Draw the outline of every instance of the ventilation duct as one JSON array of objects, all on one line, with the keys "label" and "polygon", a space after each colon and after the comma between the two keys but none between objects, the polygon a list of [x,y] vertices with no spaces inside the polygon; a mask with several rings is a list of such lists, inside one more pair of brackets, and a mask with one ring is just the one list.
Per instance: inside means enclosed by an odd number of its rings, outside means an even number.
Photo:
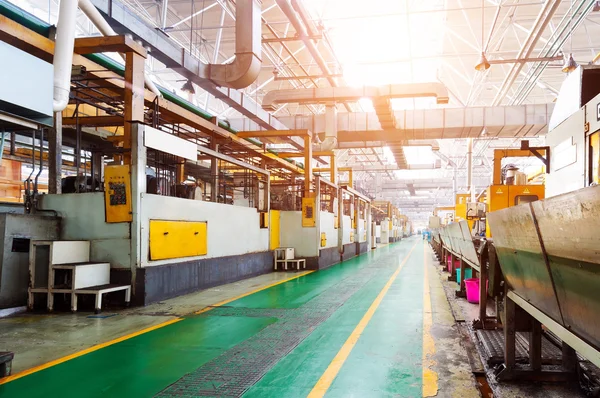
[{"label": "ventilation duct", "polygon": [[199,75],[204,78],[209,79],[219,86],[240,89],[250,86],[257,78],[260,72],[262,62],[261,57],[261,8],[260,3],[256,0],[238,0],[236,3],[236,20],[235,31],[236,35],[235,56],[234,60],[230,63],[226,64],[201,64]]},{"label": "ventilation duct", "polygon": [[438,104],[447,104],[449,100],[449,96],[448,91],[442,83],[437,82],[427,83],[399,84],[380,86],[366,86],[357,88],[349,87],[316,88],[308,89],[297,89],[277,90],[271,91],[264,96],[262,103],[263,109],[270,111],[276,110],[277,105],[288,103],[308,104],[334,102],[357,101],[362,98],[405,98],[428,97],[435,97]]},{"label": "ventilation duct", "polygon": [[[54,89],[53,112],[60,112],[64,110],[68,104],[69,99],[71,75],[75,36],[77,10],[78,4],[82,11],[92,22],[104,36],[113,36],[117,34],[102,17],[96,8],[88,0],[70,1],[60,1],[59,16],[56,31],[56,35],[54,59],[53,63],[54,67]],[[150,79],[146,73],[145,78],[145,82],[149,89],[157,96],[161,96],[160,92]]]},{"label": "ventilation duct", "polygon": [[337,109],[335,104],[326,104],[325,121],[325,136],[324,140],[313,145],[313,151],[330,151],[336,148],[338,143],[337,136]]},{"label": "ventilation duct", "polygon": [[[272,111],[276,109],[276,105],[291,103],[305,104],[314,103],[326,103],[325,126],[325,140],[312,146],[314,151],[328,151],[337,147],[337,114],[335,106],[336,102],[356,101],[362,98],[372,98],[375,104],[382,99],[384,103],[383,109],[376,107],[378,117],[383,128],[391,129],[395,128],[395,118],[391,108],[390,99],[397,98],[436,97],[438,104],[448,104],[448,91],[442,83],[434,83],[422,83],[390,85],[373,87],[367,86],[361,88],[343,87],[279,90],[271,91],[264,96],[262,104],[263,109]],[[405,165],[405,161],[398,164]]]},{"label": "ventilation duct", "polygon": [[60,2],[59,15],[56,32],[56,42],[54,56],[54,88],[53,111],[60,112],[66,108],[69,100],[70,85],[76,23],[77,5],[77,1],[66,1],[64,0]]},{"label": "ventilation duct", "polygon": [[[190,55],[184,54],[182,61],[182,65],[187,67],[186,74],[191,70],[196,70],[198,76],[211,81],[220,86],[237,89],[245,88],[255,81],[260,71],[261,63],[261,9],[258,0],[246,0],[236,2],[236,47],[234,60],[227,64],[203,64],[196,61],[191,62]],[[104,36],[118,35],[106,21],[90,0],[80,0],[78,1],[61,1],[57,26],[55,54],[54,61],[54,111],[59,112],[65,109],[69,99],[71,70],[74,45],[77,4],[83,12]],[[147,75],[145,75],[145,84],[156,96],[161,96],[160,92]]]}]

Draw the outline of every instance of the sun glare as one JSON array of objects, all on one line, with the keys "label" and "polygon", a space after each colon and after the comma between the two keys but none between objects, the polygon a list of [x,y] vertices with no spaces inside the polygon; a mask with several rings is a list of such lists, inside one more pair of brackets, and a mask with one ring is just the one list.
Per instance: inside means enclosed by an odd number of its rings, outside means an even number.
[{"label": "sun glare", "polygon": [[[322,18],[342,67],[345,80],[351,86],[378,85],[433,81],[437,80],[439,64],[436,58],[442,51],[442,45],[444,21],[444,13],[415,13],[407,16],[406,1],[375,0],[369,1],[367,6],[363,0],[304,0],[308,7],[316,18]],[[436,0],[412,2],[409,11],[429,10],[443,7],[443,2]],[[398,104],[401,109],[407,104]]]}]

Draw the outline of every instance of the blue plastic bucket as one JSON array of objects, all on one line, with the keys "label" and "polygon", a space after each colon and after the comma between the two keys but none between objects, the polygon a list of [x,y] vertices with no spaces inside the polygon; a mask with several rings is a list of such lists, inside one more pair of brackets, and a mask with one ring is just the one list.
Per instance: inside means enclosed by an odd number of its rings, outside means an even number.
[{"label": "blue plastic bucket", "polygon": [[[456,281],[459,285],[460,284],[461,272],[461,268],[457,268],[456,271]],[[468,279],[472,277],[472,270],[469,266],[466,270],[465,277],[465,279]]]}]

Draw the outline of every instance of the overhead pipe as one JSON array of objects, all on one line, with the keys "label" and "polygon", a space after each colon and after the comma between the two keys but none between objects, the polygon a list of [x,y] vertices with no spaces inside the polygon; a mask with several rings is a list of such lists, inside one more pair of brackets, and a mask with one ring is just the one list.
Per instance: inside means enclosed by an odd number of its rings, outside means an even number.
[{"label": "overhead pipe", "polygon": [[[550,41],[548,41],[539,53],[544,56],[553,56],[561,52],[564,44],[570,36],[569,34],[562,36],[566,32],[575,31],[584,20],[588,14],[592,9],[594,2],[584,0],[576,6],[573,4],[571,8],[575,8],[572,14],[571,22],[567,21],[568,13],[563,16],[563,17],[552,33],[551,38],[556,38],[548,48]],[[548,62],[541,62],[531,68],[526,77],[526,79],[522,80],[517,89],[515,94],[509,104],[517,104],[522,103],[526,96],[532,91],[536,84],[539,77],[548,65]],[[573,23],[574,16],[580,14]],[[566,22],[563,27],[563,21]]]},{"label": "overhead pipe", "polygon": [[60,2],[59,12],[59,16],[56,29],[56,41],[53,64],[54,66],[54,85],[53,108],[53,112],[62,112],[67,106],[69,101],[70,85],[75,35],[77,7],[77,1],[72,1],[64,0]]},{"label": "overhead pipe", "polygon": [[[309,20],[305,12],[300,4],[296,4],[296,7],[299,11],[301,18],[299,18],[294,6],[290,2],[290,0],[276,0],[276,3],[289,20],[298,35],[305,45],[307,49],[321,70],[325,75],[327,80],[332,87],[336,87],[338,86],[337,82],[333,76],[333,73],[328,66],[325,60],[316,46],[306,28],[305,25],[309,26]],[[345,104],[346,109],[350,112],[352,111],[348,104]],[[304,24],[300,19],[305,19]]]},{"label": "overhead pipe", "polygon": [[315,37],[318,35],[317,28],[314,23],[311,19],[307,11],[304,7],[302,3],[297,0],[291,0],[291,4],[294,9],[298,14],[306,27],[310,37]]},{"label": "overhead pipe", "polygon": [[[535,49],[535,45],[544,31],[547,25],[551,22],[552,18],[559,6],[561,2],[560,0],[547,0],[537,17],[533,27],[521,48],[516,58],[516,59],[529,58],[531,54]],[[511,86],[513,85],[524,65],[524,63],[519,63],[517,64],[513,64],[513,66],[505,78],[498,92],[493,101],[493,106],[498,106],[503,100]]]},{"label": "overhead pipe", "polygon": [[335,104],[326,104],[325,121],[325,136],[324,140],[313,145],[312,151],[330,151],[336,148],[338,143],[337,136],[337,109]]},{"label": "overhead pipe", "polygon": [[262,63],[261,55],[261,29],[262,25],[261,20],[261,6],[258,0],[240,0],[236,2],[236,18],[235,31],[236,39],[234,60],[227,64],[200,64],[200,68],[199,75],[212,81],[219,86],[237,89],[246,88],[256,81],[260,72]]},{"label": "overhead pipe", "polygon": [[[116,36],[117,34],[114,30],[102,16],[95,6],[88,0],[79,0],[79,7],[81,10],[90,20],[103,36]],[[145,83],[149,90],[158,97],[162,97],[162,95],[147,73],[144,73],[144,79]],[[70,72],[71,66],[69,66],[69,79],[70,77]]]},{"label": "overhead pipe", "polygon": [[276,3],[290,21],[297,33],[306,46],[309,52],[322,71],[327,77],[327,79],[332,86],[337,86],[335,79],[331,77],[332,73],[316,46],[310,38],[310,36],[305,27],[299,18],[290,1],[291,0],[276,0]]},{"label": "overhead pipe", "polygon": [[405,98],[428,97],[436,97],[437,104],[447,104],[449,100],[449,94],[447,88],[440,82],[397,84],[379,86],[365,86],[357,88],[351,87],[314,88],[304,89],[296,89],[274,90],[269,92],[263,97],[262,108],[266,110],[275,110],[277,105],[288,103],[297,103],[301,104],[335,102],[352,101],[356,101],[362,98]]}]

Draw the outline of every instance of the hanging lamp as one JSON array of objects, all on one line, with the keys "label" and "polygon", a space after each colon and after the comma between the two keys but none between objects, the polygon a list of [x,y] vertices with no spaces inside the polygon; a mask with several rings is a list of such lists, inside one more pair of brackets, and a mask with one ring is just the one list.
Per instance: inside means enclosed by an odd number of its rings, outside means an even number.
[{"label": "hanging lamp", "polygon": [[187,93],[190,94],[195,94],[195,89],[190,79],[188,79],[183,85],[181,88],[182,91]]},{"label": "hanging lamp", "polygon": [[482,52],[478,62],[475,67],[476,70],[479,71],[484,71],[490,68],[491,65],[490,64],[486,57],[484,52]]},{"label": "hanging lamp", "polygon": [[577,70],[578,65],[574,59],[572,53],[570,53],[568,57],[565,60],[565,62],[562,69],[562,72],[567,73],[573,72],[576,68]]}]

